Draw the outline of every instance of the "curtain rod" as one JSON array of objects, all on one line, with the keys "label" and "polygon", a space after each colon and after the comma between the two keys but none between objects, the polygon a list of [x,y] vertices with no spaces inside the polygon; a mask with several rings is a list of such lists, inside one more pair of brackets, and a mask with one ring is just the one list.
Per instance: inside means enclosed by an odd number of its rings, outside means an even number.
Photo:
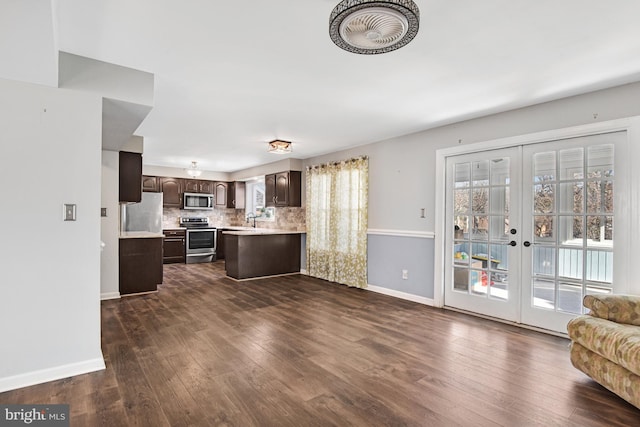
[{"label": "curtain rod", "polygon": [[368,156],[367,155],[363,155],[361,156],[355,157],[338,161],[334,161],[316,165],[307,166],[305,170],[309,170],[319,168],[336,165],[363,160],[368,160]]}]

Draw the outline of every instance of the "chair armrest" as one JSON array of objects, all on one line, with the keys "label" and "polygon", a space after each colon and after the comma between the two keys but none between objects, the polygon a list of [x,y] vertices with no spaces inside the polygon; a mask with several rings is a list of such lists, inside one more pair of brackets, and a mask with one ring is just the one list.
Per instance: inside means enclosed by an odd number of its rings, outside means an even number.
[{"label": "chair armrest", "polygon": [[628,324],[640,326],[640,296],[632,295],[586,295],[583,300],[583,305],[590,310],[590,315],[618,323]]}]

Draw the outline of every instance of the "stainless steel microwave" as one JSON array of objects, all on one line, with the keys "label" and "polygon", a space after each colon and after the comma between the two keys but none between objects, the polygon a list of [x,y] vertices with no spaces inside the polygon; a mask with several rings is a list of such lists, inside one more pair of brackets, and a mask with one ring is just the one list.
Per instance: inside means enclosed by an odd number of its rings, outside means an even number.
[{"label": "stainless steel microwave", "polygon": [[214,194],[184,193],[183,198],[183,205],[184,209],[210,210],[214,209]]}]

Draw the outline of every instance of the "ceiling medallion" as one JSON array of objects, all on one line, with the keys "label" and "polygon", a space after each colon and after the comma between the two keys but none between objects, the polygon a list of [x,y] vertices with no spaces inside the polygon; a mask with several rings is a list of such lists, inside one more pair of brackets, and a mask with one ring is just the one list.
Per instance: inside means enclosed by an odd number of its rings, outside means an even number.
[{"label": "ceiling medallion", "polygon": [[291,142],[279,140],[275,140],[268,143],[268,152],[278,154],[283,154],[292,152]]},{"label": "ceiling medallion", "polygon": [[347,51],[359,54],[379,54],[393,51],[409,43],[417,34],[419,27],[419,10],[416,4],[411,0],[342,0],[333,10],[331,14],[329,31],[332,41],[339,47]]}]

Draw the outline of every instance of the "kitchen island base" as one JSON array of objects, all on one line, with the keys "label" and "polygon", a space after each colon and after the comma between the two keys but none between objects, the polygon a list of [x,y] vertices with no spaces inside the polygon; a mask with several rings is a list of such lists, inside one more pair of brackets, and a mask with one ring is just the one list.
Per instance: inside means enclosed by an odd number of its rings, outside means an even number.
[{"label": "kitchen island base", "polygon": [[282,233],[268,233],[262,234],[258,233],[224,232],[225,244],[225,267],[228,276],[237,280],[245,279],[288,274],[300,272],[301,252],[301,233],[286,234]]}]

